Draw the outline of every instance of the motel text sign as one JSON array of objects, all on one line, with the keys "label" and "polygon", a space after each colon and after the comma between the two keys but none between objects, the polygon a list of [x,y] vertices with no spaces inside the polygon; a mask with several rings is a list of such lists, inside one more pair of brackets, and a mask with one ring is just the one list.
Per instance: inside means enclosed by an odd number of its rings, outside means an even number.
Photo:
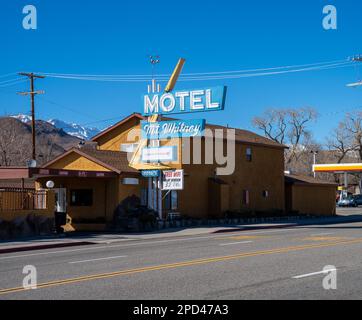
[{"label": "motel text sign", "polygon": [[205,120],[178,120],[176,121],[148,122],[141,122],[141,135],[142,139],[163,139],[185,137],[193,137],[202,136],[205,129]]},{"label": "motel text sign", "polygon": [[164,114],[187,113],[224,110],[227,87],[223,86],[216,87],[205,89],[180,91],[173,93],[154,93],[143,96],[143,115],[148,116],[155,114]]}]

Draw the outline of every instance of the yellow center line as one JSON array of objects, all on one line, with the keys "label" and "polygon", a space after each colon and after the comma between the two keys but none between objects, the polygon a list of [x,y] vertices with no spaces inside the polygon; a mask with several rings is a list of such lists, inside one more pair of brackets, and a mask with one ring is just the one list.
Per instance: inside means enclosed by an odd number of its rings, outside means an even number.
[{"label": "yellow center line", "polygon": [[[299,251],[309,249],[320,248],[341,245],[353,244],[362,242],[362,238],[358,238],[358,239],[334,242],[296,246],[250,252],[248,252],[232,255],[209,258],[199,259],[175,263],[165,264],[153,266],[130,269],[107,273],[84,276],[61,280],[57,280],[43,283],[37,285],[37,289],[45,288],[49,287],[62,285],[94,280],[134,274],[153,271],[198,265],[237,259],[256,256],[290,252],[295,251]],[[14,288],[2,289],[0,291],[0,295],[31,290],[21,287]]]},{"label": "yellow center line", "polygon": [[300,240],[311,241],[334,241],[347,240],[350,238],[344,237],[336,237],[318,236],[311,236],[302,239]]},{"label": "yellow center line", "polygon": [[263,236],[255,235],[257,236],[249,235],[244,235],[240,236],[236,235],[237,236],[231,236],[219,238],[215,239],[218,240],[231,240],[229,239],[236,240],[248,240],[259,239],[268,238],[271,236]]}]

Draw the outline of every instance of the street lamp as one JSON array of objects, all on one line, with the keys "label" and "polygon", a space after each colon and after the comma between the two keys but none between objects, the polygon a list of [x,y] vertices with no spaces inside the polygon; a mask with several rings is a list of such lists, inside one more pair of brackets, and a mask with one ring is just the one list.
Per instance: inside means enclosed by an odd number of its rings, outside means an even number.
[{"label": "street lamp", "polygon": [[[358,81],[354,83],[348,84],[345,86],[353,88],[357,87],[362,86],[362,81],[359,79],[357,79]],[[352,61],[357,63],[358,62],[362,62],[362,55],[358,55],[350,59],[352,60]],[[358,66],[356,64],[357,78],[359,78]]]}]

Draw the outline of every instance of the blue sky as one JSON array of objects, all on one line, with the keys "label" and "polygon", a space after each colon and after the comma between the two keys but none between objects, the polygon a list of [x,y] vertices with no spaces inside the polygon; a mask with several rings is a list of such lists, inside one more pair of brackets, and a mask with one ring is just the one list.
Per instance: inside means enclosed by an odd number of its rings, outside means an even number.
[{"label": "blue sky", "polygon": [[[362,1],[356,0],[315,0],[293,1],[277,0],[243,1],[239,0],[210,1],[142,1],[114,0],[92,1],[9,0],[1,2],[0,19],[1,46],[0,55],[0,75],[21,71],[87,74],[150,74],[151,70],[147,57],[150,53],[161,55],[161,62],[157,69],[157,73],[170,73],[179,57],[187,58],[184,73],[263,68],[338,60],[362,53],[361,30]],[[251,119],[270,107],[282,108],[312,106],[322,115],[313,127],[316,139],[322,141],[343,116],[345,110],[356,109],[362,105],[362,89],[348,89],[345,84],[358,81],[355,68],[336,69],[261,77],[199,82],[179,82],[176,89],[187,89],[220,85],[228,85],[228,95],[225,111],[202,114],[209,122],[251,129]],[[120,83],[96,82],[47,78],[36,82],[36,88],[46,90],[46,95],[37,99],[37,118],[56,118],[77,123],[104,127],[133,112],[142,112],[141,96],[146,90],[146,83]],[[0,88],[0,114],[29,113],[29,98],[17,96],[16,92],[28,89],[28,83],[20,83],[12,86]],[[38,12],[38,29],[29,31],[22,28],[22,8],[28,4],[36,5]],[[338,29],[326,31],[322,26],[322,8],[328,4],[335,5],[338,11]],[[197,114],[183,117],[190,118],[201,117]]]}]

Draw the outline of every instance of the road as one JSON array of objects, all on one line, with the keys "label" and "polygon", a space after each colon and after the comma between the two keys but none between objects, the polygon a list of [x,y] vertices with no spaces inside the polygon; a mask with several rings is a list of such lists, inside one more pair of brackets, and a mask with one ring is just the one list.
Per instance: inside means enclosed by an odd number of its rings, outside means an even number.
[{"label": "road", "polygon": [[[109,244],[98,244],[79,247],[38,250],[0,255],[0,299],[162,299],[327,299],[362,299],[362,222],[331,225],[319,225],[278,229],[250,231],[144,240],[127,240]],[[34,290],[25,290],[22,286],[24,276],[22,272],[25,265],[32,265],[36,267],[38,288]],[[325,290],[322,285],[322,280],[327,275],[319,272],[329,265],[337,267],[337,290]]]}]

